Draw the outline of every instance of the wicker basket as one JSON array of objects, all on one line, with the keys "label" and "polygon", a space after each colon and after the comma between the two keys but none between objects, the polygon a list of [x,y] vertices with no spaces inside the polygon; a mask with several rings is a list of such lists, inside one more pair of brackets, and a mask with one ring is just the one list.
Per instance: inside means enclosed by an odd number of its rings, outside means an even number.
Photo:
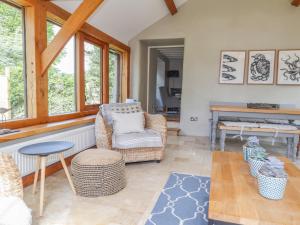
[{"label": "wicker basket", "polygon": [[71,170],[75,188],[78,195],[85,197],[94,197],[111,195],[118,192],[126,186],[125,169],[125,163],[123,159],[121,154],[117,152],[109,150],[95,149],[90,149],[78,154],[72,161]]},{"label": "wicker basket", "polygon": [[18,169],[13,158],[10,155],[6,154],[0,153],[0,197],[3,196],[14,196],[18,197],[23,198],[23,188],[22,181],[19,170]]},{"label": "wicker basket", "polygon": [[266,176],[258,171],[257,176],[259,193],[264,197],[270,199],[275,200],[279,200],[283,198],[285,191],[287,183],[287,178],[283,178],[271,177]]},{"label": "wicker basket", "polygon": [[251,158],[249,158],[249,161],[248,161],[250,169],[250,173],[253,177],[257,177],[258,171],[265,163],[265,161],[256,160]]}]

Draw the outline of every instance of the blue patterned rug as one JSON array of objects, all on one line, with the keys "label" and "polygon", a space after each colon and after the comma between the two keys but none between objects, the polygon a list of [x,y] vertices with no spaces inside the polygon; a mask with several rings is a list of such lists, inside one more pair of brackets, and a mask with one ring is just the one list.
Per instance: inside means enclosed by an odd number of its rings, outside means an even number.
[{"label": "blue patterned rug", "polygon": [[169,178],[164,188],[161,193],[157,202],[153,210],[146,223],[146,225],[208,225],[208,210],[209,198],[210,182],[210,178],[206,177],[196,176],[176,173],[172,173]]}]

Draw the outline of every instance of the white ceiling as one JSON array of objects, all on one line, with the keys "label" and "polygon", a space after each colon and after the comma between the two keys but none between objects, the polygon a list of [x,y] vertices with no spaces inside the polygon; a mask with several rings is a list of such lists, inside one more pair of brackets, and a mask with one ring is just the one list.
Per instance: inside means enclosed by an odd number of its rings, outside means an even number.
[{"label": "white ceiling", "polygon": [[[128,44],[129,40],[131,39],[148,27],[156,22],[165,16],[169,14],[169,12],[164,0],[105,0],[99,7],[93,15],[89,18],[88,22],[94,26],[117,39],[123,43]],[[54,0],[53,2],[68,11],[73,12],[80,4],[83,0]],[[174,0],[177,7],[179,7],[188,0]]]}]

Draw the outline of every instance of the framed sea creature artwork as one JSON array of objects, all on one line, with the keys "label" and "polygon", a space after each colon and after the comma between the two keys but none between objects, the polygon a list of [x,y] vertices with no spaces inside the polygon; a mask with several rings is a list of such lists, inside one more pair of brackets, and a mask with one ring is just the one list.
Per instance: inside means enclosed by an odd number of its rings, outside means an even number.
[{"label": "framed sea creature artwork", "polygon": [[267,84],[271,85],[274,84],[275,78],[275,66],[276,50],[251,50],[249,51],[248,52],[248,64],[247,83],[250,84]]},{"label": "framed sea creature artwork", "polygon": [[244,84],[245,67],[246,57],[246,51],[240,51],[236,50],[238,51],[221,51],[220,67],[219,76],[219,83],[222,84]]},{"label": "framed sea creature artwork", "polygon": [[277,84],[282,85],[300,85],[300,50],[279,50],[278,53],[278,59],[277,80]]}]

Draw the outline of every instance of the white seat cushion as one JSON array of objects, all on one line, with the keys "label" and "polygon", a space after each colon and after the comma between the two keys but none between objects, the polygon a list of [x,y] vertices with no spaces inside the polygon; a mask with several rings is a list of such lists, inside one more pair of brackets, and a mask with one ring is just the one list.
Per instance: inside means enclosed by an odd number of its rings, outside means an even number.
[{"label": "white seat cushion", "polygon": [[112,142],[113,148],[122,149],[138,148],[157,147],[162,147],[163,145],[161,135],[157,132],[150,129],[146,129],[144,130],[146,131],[137,133],[117,134],[113,134],[112,138]]},{"label": "white seat cushion", "polygon": [[23,200],[17,197],[0,197],[0,224],[7,225],[30,225],[32,224],[32,220],[31,211],[26,205]]}]

